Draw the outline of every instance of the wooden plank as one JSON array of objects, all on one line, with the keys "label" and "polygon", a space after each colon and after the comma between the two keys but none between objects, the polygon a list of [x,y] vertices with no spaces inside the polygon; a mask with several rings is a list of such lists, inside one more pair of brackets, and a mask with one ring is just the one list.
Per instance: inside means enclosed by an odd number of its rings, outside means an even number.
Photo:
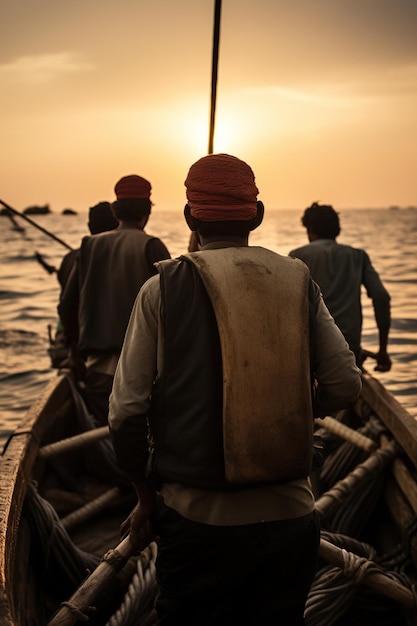
[{"label": "wooden plank", "polygon": [[389,430],[395,439],[405,452],[415,467],[417,468],[417,421],[410,414],[379,381],[365,373],[363,374],[363,385],[361,397],[373,410],[377,416]]},{"label": "wooden plank", "polygon": [[391,514],[392,519],[396,527],[400,530],[410,523],[414,516],[414,514],[402,492],[398,487],[396,483],[393,479],[389,479],[385,491],[385,501]]},{"label": "wooden plank", "polygon": [[417,514],[417,485],[414,478],[405,465],[400,459],[395,459],[393,464],[392,471],[394,477],[399,485],[415,515]]},{"label": "wooden plank", "polygon": [[[388,482],[385,494],[385,500],[394,524],[397,528],[400,534],[403,534],[404,530],[415,517],[415,515],[403,494],[393,479]],[[414,566],[417,567],[417,536],[415,535],[410,538],[410,553]]]}]

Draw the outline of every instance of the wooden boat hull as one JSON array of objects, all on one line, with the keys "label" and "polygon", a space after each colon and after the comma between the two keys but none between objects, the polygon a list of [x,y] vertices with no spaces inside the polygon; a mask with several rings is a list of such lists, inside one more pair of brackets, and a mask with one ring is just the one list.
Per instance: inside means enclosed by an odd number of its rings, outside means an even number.
[{"label": "wooden boat hull", "polygon": [[[59,375],[51,381],[8,442],[0,461],[2,479],[0,485],[0,626],[23,626],[48,623],[52,626],[78,623],[74,608],[89,619],[89,624],[105,624],[121,604],[139,567],[142,587],[132,593],[142,601],[135,623],[148,626],[156,622],[153,603],[157,590],[154,576],[155,544],[140,556],[133,556],[128,542],[120,543],[119,526],[135,502],[133,491],[113,472],[111,464],[96,475],[93,451],[107,434],[86,425],[79,395],[68,375]],[[354,408],[339,413],[337,422],[317,421],[317,433],[322,435],[326,456],[323,466],[313,478],[322,529],[320,563],[306,609],[306,626],[330,624],[379,623],[406,626],[417,623],[414,588],[417,578],[417,422],[374,377],[365,372],[363,378],[363,393]],[[51,554],[65,554],[65,567],[60,572],[56,560],[52,564],[44,558],[47,551]],[[43,529],[51,515],[56,515],[50,535]],[[73,438],[57,451],[58,442]],[[83,511],[93,505],[99,507],[96,512]],[[91,437],[90,443],[80,444],[83,437]],[[121,562],[113,569],[115,555]],[[67,599],[72,607],[60,606]],[[342,596],[349,598],[343,607]],[[118,545],[119,552],[110,551]]]},{"label": "wooden boat hull", "polygon": [[[13,434],[6,444],[1,460],[0,503],[0,613],[1,619],[0,624],[19,624],[23,618],[17,613],[17,608],[24,597],[26,592],[13,583],[19,578],[16,572],[22,567],[16,555],[22,556],[18,543],[19,531],[22,509],[28,485],[32,478],[32,474],[39,450],[40,442],[48,426],[50,415],[60,410],[67,398],[69,392],[65,378],[57,378],[46,388],[39,399],[30,409],[21,425]],[[23,590],[23,596],[18,596]]]},{"label": "wooden boat hull", "polygon": [[[111,547],[116,546],[120,540],[120,525],[135,503],[134,491],[121,480],[117,473],[113,475],[111,464],[101,463],[101,455],[95,459],[92,449],[102,444],[105,434],[87,424],[85,415],[80,415],[79,398],[70,377],[60,374],[49,383],[20,426],[6,444],[0,463],[1,476],[0,493],[0,625],[12,625],[46,624],[61,602],[66,600]],[[114,608],[119,603],[122,592],[116,583],[116,597],[112,598],[112,591],[106,591],[106,602]],[[92,439],[88,446],[79,440],[81,429]],[[68,443],[59,451],[52,449],[62,440]],[[60,519],[66,524],[62,528]]]}]

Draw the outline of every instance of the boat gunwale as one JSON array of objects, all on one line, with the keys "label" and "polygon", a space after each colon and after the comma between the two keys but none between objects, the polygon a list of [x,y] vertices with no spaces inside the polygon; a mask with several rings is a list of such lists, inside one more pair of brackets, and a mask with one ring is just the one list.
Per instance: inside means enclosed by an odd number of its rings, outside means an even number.
[{"label": "boat gunwale", "polygon": [[50,422],[51,415],[62,407],[63,401],[69,397],[71,392],[69,384],[65,375],[60,375],[50,380],[43,389],[38,399],[28,410],[20,425],[11,436],[0,458],[0,470],[2,478],[0,484],[0,626],[17,623],[14,609],[16,602],[14,596],[14,590],[6,583],[14,579],[15,568],[19,566],[16,557],[18,532],[23,505],[28,485],[31,480],[32,471],[37,458],[42,438]]},{"label": "boat gunwale", "polygon": [[[17,544],[19,525],[28,484],[32,479],[32,474],[42,440],[49,424],[52,415],[58,414],[62,407],[72,396],[71,386],[66,373],[50,380],[43,389],[38,399],[28,411],[22,422],[12,435],[0,459],[0,469],[2,476],[0,489],[0,626],[10,626],[18,624],[16,612],[18,601],[13,583],[18,565],[16,554],[19,548]],[[417,422],[383,384],[366,371],[363,374],[363,384],[361,396],[352,408],[359,415],[366,416],[370,409],[391,433],[412,465],[417,469]]]},{"label": "boat gunwale", "polygon": [[364,402],[369,406],[376,416],[386,427],[390,432],[404,453],[412,463],[413,467],[417,469],[417,421],[401,404],[383,384],[369,373],[365,371],[362,377],[362,391],[359,399],[355,404],[354,408],[358,414],[364,413],[361,406]]}]

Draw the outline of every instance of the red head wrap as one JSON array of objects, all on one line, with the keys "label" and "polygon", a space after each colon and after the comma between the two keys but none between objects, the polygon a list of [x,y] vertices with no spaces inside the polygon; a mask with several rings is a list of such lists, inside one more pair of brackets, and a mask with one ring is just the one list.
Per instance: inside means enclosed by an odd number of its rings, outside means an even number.
[{"label": "red head wrap", "polygon": [[254,173],[247,163],[235,157],[225,154],[214,154],[203,157],[191,166],[185,184],[188,203],[191,215],[197,219],[208,222],[215,221],[240,221],[249,220],[255,217],[257,213],[257,195],[259,191],[255,184]]},{"label": "red head wrap", "polygon": [[116,184],[114,189],[117,199],[132,198],[149,198],[151,194],[151,185],[147,180],[137,175],[131,175],[121,178]]}]

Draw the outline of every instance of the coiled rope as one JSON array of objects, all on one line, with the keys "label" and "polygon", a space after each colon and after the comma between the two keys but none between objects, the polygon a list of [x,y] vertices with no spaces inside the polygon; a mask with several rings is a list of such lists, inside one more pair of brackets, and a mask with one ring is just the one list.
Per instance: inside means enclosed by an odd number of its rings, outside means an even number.
[{"label": "coiled rope", "polygon": [[29,483],[21,516],[27,521],[34,539],[31,543],[32,548],[31,562],[36,570],[36,578],[40,588],[46,590],[47,595],[59,601],[69,597],[75,589],[90,571],[94,570],[99,562],[99,558],[78,548],[72,541],[66,530],[61,523],[58,515],[50,503],[42,498],[37,491],[36,483]]},{"label": "coiled rope", "polygon": [[155,598],[157,594],[157,585],[155,575],[155,563],[157,552],[156,542],[152,542],[141,554],[137,562],[137,570],[133,577],[123,600],[120,606],[107,623],[106,626],[134,626],[138,624],[142,626],[150,626],[157,623],[157,618],[156,613],[153,609]]},{"label": "coiled rope", "polygon": [[[321,540],[342,548],[343,562],[341,568],[330,565],[322,566],[317,572],[306,603],[305,616],[306,626],[331,626],[336,625],[363,626],[371,624],[375,626],[389,625],[394,626],[405,626],[406,613],[405,604],[415,612],[417,604],[415,591],[409,579],[403,575],[393,571],[382,571],[376,560],[376,553],[374,548],[368,544],[343,535],[321,532]],[[386,593],[381,593],[367,586],[373,584],[373,578],[378,579],[377,586],[381,584]]]},{"label": "coiled rope", "polygon": [[[328,489],[317,501],[317,509],[322,521],[321,538],[343,549],[342,563],[321,563],[314,580],[306,605],[305,620],[307,626],[378,626],[382,625],[405,626],[408,609],[404,609],[404,604],[412,608],[414,616],[416,612],[416,594],[412,583],[405,573],[410,562],[410,540],[417,530],[417,519],[413,521],[406,530],[402,542],[391,555],[377,555],[374,547],[367,543],[357,541],[348,535],[362,536],[367,526],[371,528],[372,520],[386,482],[388,469],[399,450],[397,443],[392,440],[369,456],[348,442],[338,445],[334,435],[323,432],[324,446],[331,450],[320,471],[321,485]],[[366,437],[376,441],[386,440],[386,429],[369,410],[366,425],[359,429]],[[384,591],[376,590],[369,585],[370,580],[380,577],[382,571]]]}]

